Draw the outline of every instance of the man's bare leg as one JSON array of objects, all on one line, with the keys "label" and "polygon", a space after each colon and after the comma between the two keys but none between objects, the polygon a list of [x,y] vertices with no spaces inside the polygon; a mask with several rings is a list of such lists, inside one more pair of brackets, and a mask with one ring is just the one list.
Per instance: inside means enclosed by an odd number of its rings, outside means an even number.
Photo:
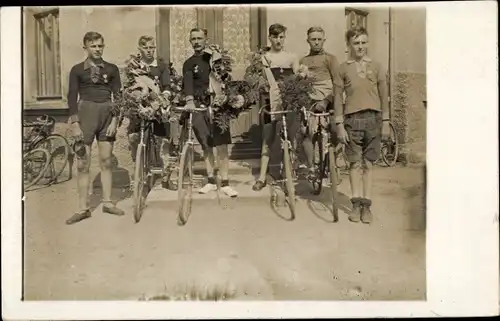
[{"label": "man's bare leg", "polygon": [[361,185],[362,179],[361,162],[354,162],[350,163],[349,175],[351,188],[352,197],[357,198],[361,197],[361,192],[362,190]]},{"label": "man's bare leg", "polygon": [[85,149],[86,151],[84,157],[77,157],[77,167],[78,173],[77,177],[78,195],[78,211],[66,220],[66,224],[70,225],[90,217],[91,214],[88,202],[89,200],[89,193],[90,177],[89,172],[91,160],[91,144],[89,145],[85,145]]},{"label": "man's bare leg", "polygon": [[222,145],[216,147],[219,167],[219,171],[221,176],[221,190],[228,196],[235,197],[239,194],[229,185],[229,154],[228,145]]},{"label": "man's bare leg", "polygon": [[99,154],[99,158],[101,173],[102,194],[103,198],[103,212],[116,215],[124,215],[124,212],[116,207],[112,202],[112,161],[113,142],[103,141],[98,141]]},{"label": "man's bare leg", "polygon": [[209,147],[207,147],[204,151],[204,158],[207,174],[208,179],[208,183],[202,187],[199,191],[200,194],[206,194],[212,191],[216,191],[217,189],[216,180],[214,176],[215,157],[214,155],[213,148]]},{"label": "man's bare leg", "polygon": [[204,152],[204,159],[206,167],[207,175],[209,178],[214,176],[215,158],[213,148],[207,148]]},{"label": "man's bare leg", "polygon": [[[128,135],[128,139],[130,151],[131,153],[131,157],[134,163],[135,163],[136,159],[138,145],[140,140],[140,134],[138,133],[132,133]],[[133,188],[134,172],[134,168],[130,173],[130,187]]]},{"label": "man's bare leg", "polygon": [[86,152],[85,156],[81,158],[77,156],[77,166],[78,174],[77,179],[79,199],[79,210],[84,211],[89,209],[89,203],[88,205],[89,196],[90,175],[91,153],[91,145],[85,145]]},{"label": "man's bare leg", "polygon": [[363,172],[363,178],[362,176],[363,184],[363,197],[367,199],[371,199],[372,197],[373,172],[373,163],[370,161],[365,159],[364,161]]},{"label": "man's bare leg", "polygon": [[362,181],[361,168],[361,162],[350,162],[350,183],[351,187],[352,197],[351,201],[353,206],[353,211],[349,215],[349,220],[353,222],[359,222],[361,217],[361,204],[360,204],[362,188],[361,185]]},{"label": "man's bare leg", "polygon": [[221,176],[221,180],[228,180],[229,170],[229,156],[228,145],[222,145],[216,147],[217,152],[217,156],[219,168],[219,172]]},{"label": "man's bare leg", "polygon": [[362,208],[361,213],[361,221],[367,224],[371,223],[373,219],[370,207],[371,207],[372,203],[372,195],[373,173],[373,162],[368,160],[364,159],[363,166],[363,197],[361,203]]},{"label": "man's bare leg", "polygon": [[140,134],[138,133],[132,133],[128,135],[128,140],[131,153],[131,157],[134,162],[135,162],[135,159],[139,142],[140,140]]},{"label": "man's bare leg", "polygon": [[266,182],[267,172],[269,164],[270,157],[269,152],[269,146],[264,142],[262,146],[261,160],[261,164],[260,173],[258,180],[262,182]]}]

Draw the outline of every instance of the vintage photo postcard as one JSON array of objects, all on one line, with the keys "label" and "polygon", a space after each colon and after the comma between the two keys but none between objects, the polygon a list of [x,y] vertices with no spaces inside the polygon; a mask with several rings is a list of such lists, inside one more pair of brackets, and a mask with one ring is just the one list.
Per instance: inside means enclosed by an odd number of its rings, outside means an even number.
[{"label": "vintage photo postcard", "polygon": [[325,317],[438,316],[493,315],[498,312],[498,184],[498,155],[494,73],[498,68],[493,45],[496,27],[493,2],[474,3],[294,4],[269,5],[33,6],[1,8],[2,64],[2,276],[2,298],[8,320],[48,318],[55,319]]}]

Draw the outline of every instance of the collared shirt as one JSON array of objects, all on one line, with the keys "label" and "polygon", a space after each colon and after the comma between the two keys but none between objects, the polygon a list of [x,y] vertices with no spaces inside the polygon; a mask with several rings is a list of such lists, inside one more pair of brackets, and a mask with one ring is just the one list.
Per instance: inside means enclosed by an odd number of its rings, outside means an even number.
[{"label": "collared shirt", "polygon": [[70,118],[71,122],[78,121],[78,95],[80,100],[96,102],[104,102],[111,101],[111,95],[118,95],[121,88],[121,82],[119,70],[115,64],[109,63],[103,60],[97,64],[88,59],[72,67],[69,76],[69,85],[67,98]]},{"label": "collared shirt", "polygon": [[333,92],[334,86],[341,86],[342,82],[339,78],[339,62],[335,56],[323,50],[319,52],[311,52],[300,60],[300,64],[306,65],[315,78],[315,82],[313,85],[313,92],[310,97],[315,100],[320,100],[327,99],[333,102]]},{"label": "collared shirt", "polygon": [[147,64],[149,68],[149,72],[148,76],[152,79],[158,84],[161,91],[166,90],[170,84],[170,73],[169,66],[162,59],[154,59],[151,63]]},{"label": "collared shirt", "polygon": [[[378,111],[387,110],[386,106],[381,106],[387,102],[386,97],[381,97],[379,90],[382,86],[386,86],[386,81],[385,74],[381,69],[380,64],[367,57],[363,57],[359,62],[351,59],[341,64],[339,70],[339,77],[341,84],[346,96],[344,111],[344,115],[355,113],[364,110],[373,110]],[[341,121],[343,115],[335,115],[339,117],[338,121]]]}]

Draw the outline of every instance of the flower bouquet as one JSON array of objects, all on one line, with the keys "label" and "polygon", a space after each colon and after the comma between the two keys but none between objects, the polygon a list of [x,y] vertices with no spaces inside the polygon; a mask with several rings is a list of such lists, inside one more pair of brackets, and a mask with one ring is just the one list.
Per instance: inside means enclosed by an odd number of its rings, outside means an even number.
[{"label": "flower bouquet", "polygon": [[232,66],[232,59],[228,52],[216,45],[208,45],[207,52],[211,53],[214,59],[211,70],[212,74],[216,81],[220,82],[221,91],[217,93],[211,93],[213,96],[212,103],[215,110],[213,121],[223,132],[229,129],[231,120],[237,118],[241,112],[249,108],[253,102],[249,94],[251,89],[245,81],[233,81],[231,76]]},{"label": "flower bouquet", "polygon": [[[300,65],[297,73],[283,78],[277,82],[280,94],[282,108],[285,110],[297,110],[305,106],[310,106],[312,102],[310,95],[313,90],[313,84],[315,80],[313,76],[305,65]],[[258,101],[261,94],[269,93],[270,85],[265,73],[265,67],[262,61],[262,56],[270,49],[266,47],[250,54],[250,65],[247,67],[244,79],[249,84],[250,92],[248,95],[254,101]]]},{"label": "flower bouquet", "polygon": [[118,97],[117,103],[123,115],[130,118],[135,117],[150,121],[155,120],[167,121],[169,116],[167,112],[167,108],[182,101],[182,77],[177,74],[170,63],[171,82],[169,88],[162,93],[157,82],[149,77],[150,67],[142,61],[140,55],[131,55],[126,62],[126,66],[122,71],[121,77],[124,88],[121,97]]},{"label": "flower bouquet", "polygon": [[313,101],[310,96],[313,91],[313,85],[315,80],[305,65],[300,65],[297,73],[286,77],[279,81],[278,84],[281,100],[283,110],[292,110],[297,111],[304,107],[308,107],[312,105]]}]

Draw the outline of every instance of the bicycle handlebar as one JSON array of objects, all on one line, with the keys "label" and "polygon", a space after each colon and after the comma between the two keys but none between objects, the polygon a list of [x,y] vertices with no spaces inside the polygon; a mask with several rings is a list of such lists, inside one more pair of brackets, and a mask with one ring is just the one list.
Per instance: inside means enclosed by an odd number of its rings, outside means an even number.
[{"label": "bicycle handlebar", "polygon": [[[203,112],[208,110],[210,108],[208,107],[197,107],[190,109],[191,108],[179,107],[172,107],[175,111],[186,112]],[[203,106],[202,104],[201,106]]]},{"label": "bicycle handlebar", "polygon": [[264,105],[261,109],[259,113],[264,113],[268,115],[281,115],[295,112],[297,111],[289,110],[273,111],[269,111],[265,109],[269,105]]},{"label": "bicycle handlebar", "polygon": [[23,124],[24,127],[28,127],[45,126],[51,126],[55,123],[55,119],[54,118],[47,115],[44,115],[39,117],[34,121],[24,121]]},{"label": "bicycle handlebar", "polygon": [[316,113],[318,112],[305,111],[308,115],[316,117],[323,117],[330,116],[330,113],[328,112]]}]

